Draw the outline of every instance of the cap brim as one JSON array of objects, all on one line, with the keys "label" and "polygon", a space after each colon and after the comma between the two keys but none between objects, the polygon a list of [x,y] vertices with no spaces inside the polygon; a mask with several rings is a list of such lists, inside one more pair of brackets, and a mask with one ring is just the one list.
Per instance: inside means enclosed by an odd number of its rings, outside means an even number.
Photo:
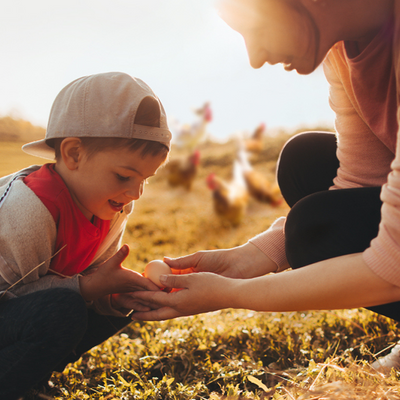
[{"label": "cap brim", "polygon": [[31,142],[26,144],[22,146],[22,150],[28,154],[38,157],[53,160],[55,159],[55,150],[46,144],[46,139],[42,139],[42,140]]}]

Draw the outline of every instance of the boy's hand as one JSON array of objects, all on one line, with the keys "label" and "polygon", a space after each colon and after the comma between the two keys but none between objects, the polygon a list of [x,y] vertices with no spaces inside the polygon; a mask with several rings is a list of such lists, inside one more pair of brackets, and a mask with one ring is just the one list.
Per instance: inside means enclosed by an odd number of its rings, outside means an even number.
[{"label": "boy's hand", "polygon": [[118,310],[123,313],[128,314],[131,310],[144,312],[152,310],[152,308],[144,305],[139,301],[132,298],[131,293],[121,293],[117,294],[112,294],[111,299],[111,304],[113,308]]},{"label": "boy's hand", "polygon": [[123,245],[120,250],[105,262],[98,267],[94,272],[89,275],[80,277],[80,289],[82,297],[87,301],[92,301],[109,294],[133,292],[139,290],[160,290],[157,286],[149,280],[145,278],[139,273],[125,268],[121,265],[129,253],[129,246]]}]

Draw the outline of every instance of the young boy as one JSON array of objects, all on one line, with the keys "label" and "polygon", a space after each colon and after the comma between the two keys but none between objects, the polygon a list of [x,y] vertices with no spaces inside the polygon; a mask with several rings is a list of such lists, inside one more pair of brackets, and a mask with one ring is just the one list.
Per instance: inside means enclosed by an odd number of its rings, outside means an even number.
[{"label": "young boy", "polygon": [[[34,385],[47,380],[54,370],[62,371],[66,364],[76,360],[86,351],[110,337],[131,321],[127,316],[131,310],[123,308],[124,298],[134,291],[156,289],[155,285],[139,274],[120,266],[130,250],[125,245],[117,252],[128,217],[133,208],[133,202],[142,195],[146,179],[154,175],[167,158],[170,147],[171,136],[162,104],[145,82],[122,73],[112,72],[83,77],[67,85],[56,97],[50,115],[45,139],[24,145],[23,150],[27,153],[57,161],[43,166],[32,166],[0,180],[0,398],[15,400]],[[145,310],[138,303],[136,309]]]}]

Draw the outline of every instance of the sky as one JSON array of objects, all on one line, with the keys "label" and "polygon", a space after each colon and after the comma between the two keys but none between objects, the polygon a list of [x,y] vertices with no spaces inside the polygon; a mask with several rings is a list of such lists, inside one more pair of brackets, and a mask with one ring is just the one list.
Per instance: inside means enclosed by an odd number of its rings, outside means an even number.
[{"label": "sky", "polygon": [[45,127],[53,100],[63,87],[78,77],[107,71],[121,71],[144,80],[159,97],[171,120],[189,124],[197,120],[193,111],[209,100],[213,113],[213,120],[207,128],[214,139],[224,140],[239,132],[250,132],[262,121],[270,131],[278,128],[291,129],[302,126],[333,125],[334,116],[328,105],[328,86],[321,67],[309,76],[298,75],[296,71],[286,72],[281,65],[266,65],[257,70],[250,67],[243,38],[229,27],[218,15],[214,0],[14,0],[0,2],[0,116],[10,115]]}]

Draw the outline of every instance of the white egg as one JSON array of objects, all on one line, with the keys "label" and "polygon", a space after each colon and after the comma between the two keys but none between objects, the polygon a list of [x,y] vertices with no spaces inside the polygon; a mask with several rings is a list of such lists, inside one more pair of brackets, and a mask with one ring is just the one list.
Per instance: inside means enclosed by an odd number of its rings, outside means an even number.
[{"label": "white egg", "polygon": [[159,279],[160,275],[167,274],[172,274],[171,268],[166,263],[161,260],[153,260],[146,265],[144,273],[144,276],[149,279],[159,287],[161,288],[164,287],[161,283]]}]

